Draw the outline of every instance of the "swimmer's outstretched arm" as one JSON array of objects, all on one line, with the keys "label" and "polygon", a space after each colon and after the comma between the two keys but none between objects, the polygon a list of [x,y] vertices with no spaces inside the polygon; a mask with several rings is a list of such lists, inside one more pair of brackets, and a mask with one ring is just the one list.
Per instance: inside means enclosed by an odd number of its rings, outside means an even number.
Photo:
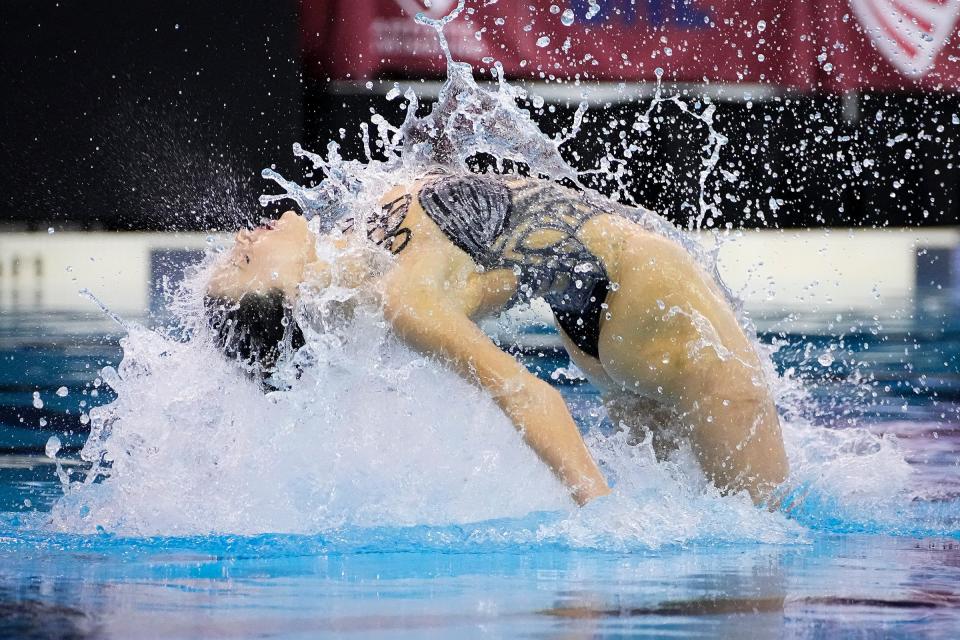
[{"label": "swimmer's outstretched arm", "polygon": [[384,283],[384,311],[399,336],[419,352],[447,359],[462,377],[486,390],[519,430],[525,441],[570,490],[575,501],[581,505],[596,497],[609,493],[609,488],[587,448],[559,392],[527,371],[524,366],[498,348],[476,325],[454,299],[447,298],[444,291],[401,269],[387,277]]}]

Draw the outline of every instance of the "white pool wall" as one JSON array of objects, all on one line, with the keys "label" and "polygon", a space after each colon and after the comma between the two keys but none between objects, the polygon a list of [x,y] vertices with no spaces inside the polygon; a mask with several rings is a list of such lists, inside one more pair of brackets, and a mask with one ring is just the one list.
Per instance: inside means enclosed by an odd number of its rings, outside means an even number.
[{"label": "white pool wall", "polygon": [[[866,230],[833,228],[812,230],[750,230],[723,235],[719,257],[720,273],[730,288],[744,300],[747,310],[753,313],[775,310],[867,312],[892,300],[909,299],[915,294],[918,263],[935,250],[946,253],[957,271],[960,236],[959,228]],[[150,264],[158,255],[181,251],[194,256],[208,246],[208,235],[201,233],[74,232],[0,233],[0,311],[71,312],[91,310],[91,302],[77,293],[87,287],[115,312],[140,316],[150,310],[152,278],[158,270]],[[704,233],[699,236],[704,243],[713,244],[713,235]]]}]

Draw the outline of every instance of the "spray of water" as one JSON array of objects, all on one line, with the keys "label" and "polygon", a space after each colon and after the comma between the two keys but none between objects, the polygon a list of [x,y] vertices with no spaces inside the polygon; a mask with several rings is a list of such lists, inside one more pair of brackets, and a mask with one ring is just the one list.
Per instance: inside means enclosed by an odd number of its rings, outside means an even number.
[{"label": "spray of water", "polygon": [[[630,549],[696,541],[795,541],[804,537],[804,528],[784,515],[756,509],[745,495],[723,497],[703,477],[690,451],[681,448],[668,462],[657,462],[650,441],[635,443],[610,428],[597,401],[581,410],[589,446],[614,488],[614,494],[578,510],[489,398],[434,361],[417,356],[393,338],[379,308],[335,273],[332,285],[321,291],[302,291],[295,314],[308,343],[281,366],[282,390],[263,394],[217,352],[201,318],[202,291],[211,259],[189,276],[174,309],[192,339],[185,340],[130,324],[123,343],[124,359],[117,370],[107,368],[100,375],[119,395],[114,403],[90,411],[91,433],[81,455],[93,468],[78,478],[64,478],[64,496],[53,508],[49,527],[67,531],[108,531],[126,535],[176,535],[279,532],[322,533],[429,525],[451,544],[546,544],[605,549]],[[406,118],[399,127],[374,114],[375,141],[367,124],[361,126],[365,151],[362,160],[346,160],[332,142],[324,156],[294,147],[324,177],[315,187],[302,186],[270,170],[264,171],[285,193],[261,198],[264,204],[288,198],[301,208],[318,237],[318,255],[335,265],[340,251],[320,235],[345,213],[361,216],[375,209],[380,194],[439,165],[465,172],[470,156],[487,152],[504,168],[506,161],[524,163],[532,173],[582,186],[582,173],[563,160],[560,148],[574,143],[587,106],[581,103],[569,128],[556,138],[545,135],[518,104],[527,94],[507,82],[498,66],[496,89],[478,87],[468,65],[452,60],[442,29],[464,10],[464,1],[438,21],[419,15],[418,21],[436,30],[448,64],[448,78],[431,112],[419,118],[417,95],[408,90]],[[790,484],[807,499],[796,511],[807,524],[821,523],[823,512],[852,523],[894,517],[908,469],[894,442],[859,431],[829,431],[812,427],[797,417],[784,426],[793,473]],[[703,191],[725,141],[713,127],[713,107],[698,112],[678,97],[659,93],[635,125],[641,132],[660,103],[670,102],[699,120],[709,131],[700,183]],[[623,214],[689,248],[710,272],[716,273],[715,252],[705,251],[660,217],[640,208],[616,205]],[[804,396],[796,383],[778,378],[768,362],[767,380],[795,406]],[[695,228],[712,214],[710,201],[701,192]],[[615,205],[586,189],[607,210]]]}]

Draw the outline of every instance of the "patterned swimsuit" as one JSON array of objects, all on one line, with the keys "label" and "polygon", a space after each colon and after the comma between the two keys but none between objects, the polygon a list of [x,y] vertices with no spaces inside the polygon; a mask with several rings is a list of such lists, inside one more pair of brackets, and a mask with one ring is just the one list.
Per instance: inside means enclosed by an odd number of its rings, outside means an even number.
[{"label": "patterned swimsuit", "polygon": [[[441,174],[428,180],[416,196],[424,211],[453,243],[486,270],[510,268],[518,275],[518,289],[514,303],[542,297],[552,309],[558,324],[577,346],[587,354],[597,357],[600,320],[610,281],[602,263],[578,238],[578,232],[586,221],[604,211],[577,192],[548,181],[509,176],[464,174],[460,175]],[[401,252],[410,239],[410,231],[401,226],[412,196],[408,194],[385,205],[379,215],[368,221],[368,238],[395,253]]]}]

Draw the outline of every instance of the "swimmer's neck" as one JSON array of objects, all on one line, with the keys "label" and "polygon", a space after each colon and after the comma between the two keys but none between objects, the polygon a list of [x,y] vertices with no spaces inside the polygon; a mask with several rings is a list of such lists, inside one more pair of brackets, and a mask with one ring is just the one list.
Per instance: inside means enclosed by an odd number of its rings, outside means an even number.
[{"label": "swimmer's neck", "polygon": [[321,243],[329,243],[332,252],[315,252],[305,264],[297,284],[299,288],[318,291],[334,286],[353,289],[369,289],[375,278],[376,270],[369,252],[369,247],[365,247],[355,239],[338,234],[331,234],[321,238]]}]

